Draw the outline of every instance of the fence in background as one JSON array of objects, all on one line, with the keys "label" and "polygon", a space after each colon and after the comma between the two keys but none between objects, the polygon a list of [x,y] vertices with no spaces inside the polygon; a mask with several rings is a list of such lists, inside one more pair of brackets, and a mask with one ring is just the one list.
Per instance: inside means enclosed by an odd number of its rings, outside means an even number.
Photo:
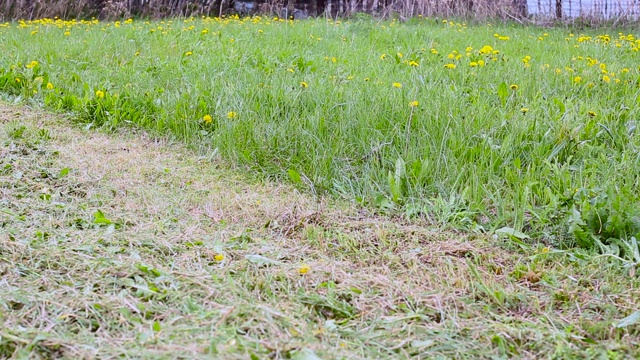
[{"label": "fence in background", "polygon": [[573,19],[580,18],[610,20],[621,19],[636,20],[640,20],[640,0],[527,0],[527,11],[529,16],[548,18],[567,19]]},{"label": "fence in background", "polygon": [[420,15],[431,17],[461,17],[513,19],[555,19],[570,20],[580,18],[595,20],[609,20],[613,19],[640,20],[640,0],[0,0],[0,19],[7,20],[41,18],[45,17],[78,18],[107,18],[140,17],[155,18],[175,16],[218,16],[231,13],[241,13],[245,14],[262,13],[287,17],[291,15],[300,18],[308,16],[348,16],[357,13],[367,13],[378,16],[398,15],[405,18]]}]

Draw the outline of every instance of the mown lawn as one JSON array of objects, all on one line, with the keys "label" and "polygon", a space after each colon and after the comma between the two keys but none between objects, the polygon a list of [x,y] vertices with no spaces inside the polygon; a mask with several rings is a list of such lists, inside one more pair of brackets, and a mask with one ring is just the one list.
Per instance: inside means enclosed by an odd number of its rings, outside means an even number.
[{"label": "mown lawn", "polygon": [[[626,31],[534,28],[508,24],[475,24],[419,18],[405,22],[365,19],[346,21],[313,20],[298,22],[256,17],[104,22],[48,20],[0,24],[0,98],[4,103],[0,116],[0,357],[129,357],[314,358],[503,357],[616,358],[637,357],[639,310],[638,278],[640,218],[638,121],[640,112],[640,40]],[[43,107],[57,115],[28,110],[23,106]]]}]

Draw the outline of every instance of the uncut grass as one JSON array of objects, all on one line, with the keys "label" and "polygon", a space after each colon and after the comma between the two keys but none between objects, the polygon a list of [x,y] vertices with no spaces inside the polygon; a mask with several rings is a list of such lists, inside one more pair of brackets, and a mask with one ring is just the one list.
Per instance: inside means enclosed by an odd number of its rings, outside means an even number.
[{"label": "uncut grass", "polygon": [[[636,311],[639,302],[638,279],[609,258],[582,251],[563,252],[486,237],[464,235],[376,216],[330,201],[318,202],[289,187],[251,180],[232,172],[219,160],[203,157],[165,139],[127,132],[108,135],[70,127],[67,122],[23,109],[0,107],[0,225],[0,322],[0,357],[33,358],[67,357],[221,358],[288,358],[305,347],[323,358],[478,358],[501,357],[620,358],[637,356],[638,328],[614,328],[618,321]],[[258,254],[281,262],[270,267],[251,262],[245,256]],[[94,222],[98,209],[117,226]],[[302,277],[298,272],[304,262],[311,270]],[[223,262],[214,258],[224,253]]]},{"label": "uncut grass", "polygon": [[[565,216],[570,211],[567,205],[577,189],[636,199],[638,139],[630,129],[638,115],[638,94],[637,40],[619,40],[615,32],[608,43],[592,34],[589,40],[566,29],[545,29],[491,24],[468,26],[422,18],[405,23],[380,21],[336,22],[325,21],[281,22],[264,18],[219,20],[206,18],[157,22],[99,23],[74,25],[12,24],[2,29],[0,63],[3,68],[36,60],[55,88],[41,91],[34,97],[51,107],[74,110],[85,121],[114,128],[131,122],[199,144],[209,144],[224,156],[274,178],[287,178],[289,168],[309,179],[315,192],[327,191],[386,209],[400,207],[409,212],[465,228],[514,226],[551,241],[566,240]],[[400,158],[405,163],[399,191],[393,194],[391,181]],[[508,91],[503,103],[498,95],[501,82],[518,89]],[[494,56],[478,55],[478,50],[487,45],[500,52]],[[31,88],[27,84],[12,92],[31,97]],[[469,67],[471,61],[485,60],[487,66]],[[610,82],[605,82],[600,63],[605,65]],[[106,98],[96,98],[96,91],[106,91]],[[205,115],[213,116],[210,124],[202,122]],[[444,64],[456,64],[456,69],[446,69]],[[521,59],[531,57],[527,68]],[[495,34],[510,37],[503,42]],[[407,65],[413,59],[419,66]],[[417,108],[408,104],[418,100]]]}]

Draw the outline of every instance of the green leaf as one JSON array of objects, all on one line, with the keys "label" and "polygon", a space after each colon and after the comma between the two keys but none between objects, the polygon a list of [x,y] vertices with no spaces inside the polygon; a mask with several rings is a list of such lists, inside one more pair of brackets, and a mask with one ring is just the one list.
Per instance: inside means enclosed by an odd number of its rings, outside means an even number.
[{"label": "green leaf", "polygon": [[498,90],[497,94],[498,96],[501,100],[503,107],[506,103],[506,100],[508,96],[509,92],[508,91],[508,87],[506,83],[504,82],[503,82],[498,86]]},{"label": "green leaf", "polygon": [[157,321],[156,320],[153,324],[153,331],[156,332],[156,333],[161,331],[161,326],[159,322]]},{"label": "green leaf", "polygon": [[396,179],[391,171],[389,171],[388,174],[388,182],[393,201],[397,203],[400,197],[400,195],[398,191],[398,188]]},{"label": "green leaf", "polygon": [[616,326],[616,328],[622,328],[639,323],[640,321],[640,310],[635,312],[627,317],[621,320],[620,321]]},{"label": "green leaf", "polygon": [[299,173],[292,169],[288,169],[287,172],[290,178],[294,183],[299,184],[303,184],[302,181],[301,177]]},{"label": "green leaf", "polygon": [[[382,210],[391,210],[395,209],[395,207],[394,203],[387,198],[387,197],[382,194],[378,194],[373,200],[373,204],[378,208]],[[392,181],[393,177],[390,177],[390,187]]]},{"label": "green leaf", "polygon": [[553,102],[557,105],[561,113],[564,114],[566,111],[566,106],[561,100],[557,98],[553,98]]},{"label": "green leaf", "polygon": [[565,148],[568,144],[568,142],[567,140],[563,140],[555,146],[552,150],[551,154],[547,157],[547,161],[552,161],[561,151],[565,149]]},{"label": "green leaf", "polygon": [[576,239],[578,246],[582,248],[591,248],[595,243],[596,237],[592,234],[591,234],[585,230],[586,224],[582,218],[582,213],[573,204],[568,222],[569,226],[568,232],[573,235]]},{"label": "green leaf", "polygon": [[68,175],[68,174],[70,170],[69,168],[65,168],[61,169],[57,177],[57,178],[61,178],[67,175]]},{"label": "green leaf", "polygon": [[513,228],[509,227],[504,227],[495,231],[495,234],[500,235],[505,235],[519,239],[520,240],[527,239],[531,238],[529,236]]},{"label": "green leaf", "polygon": [[400,202],[405,194],[404,193],[404,185],[406,181],[406,164],[402,158],[397,158],[395,165],[395,170],[393,173],[389,170],[388,177],[388,181],[393,202],[397,203]]},{"label": "green leaf", "polygon": [[406,174],[406,166],[404,161],[401,157],[396,160],[395,167],[395,174],[396,180],[400,181],[400,180],[405,178]]},{"label": "green leaf", "polygon": [[105,217],[104,213],[101,211],[99,210],[94,213],[94,219],[93,223],[99,225],[108,225],[113,223],[112,221]]}]

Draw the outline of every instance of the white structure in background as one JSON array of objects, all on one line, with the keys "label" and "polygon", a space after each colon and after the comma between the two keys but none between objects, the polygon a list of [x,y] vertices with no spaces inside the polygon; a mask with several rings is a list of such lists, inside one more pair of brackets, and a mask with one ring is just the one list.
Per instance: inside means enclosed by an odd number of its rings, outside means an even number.
[{"label": "white structure in background", "polygon": [[255,2],[253,1],[236,1],[233,3],[234,11],[240,14],[247,14],[252,13],[255,9]]},{"label": "white structure in background", "polygon": [[[640,0],[560,0],[563,18],[576,18],[580,16],[612,19],[620,17],[624,17],[636,19],[640,19]],[[528,13],[533,16],[556,17],[556,12],[557,0],[527,0]]]}]

